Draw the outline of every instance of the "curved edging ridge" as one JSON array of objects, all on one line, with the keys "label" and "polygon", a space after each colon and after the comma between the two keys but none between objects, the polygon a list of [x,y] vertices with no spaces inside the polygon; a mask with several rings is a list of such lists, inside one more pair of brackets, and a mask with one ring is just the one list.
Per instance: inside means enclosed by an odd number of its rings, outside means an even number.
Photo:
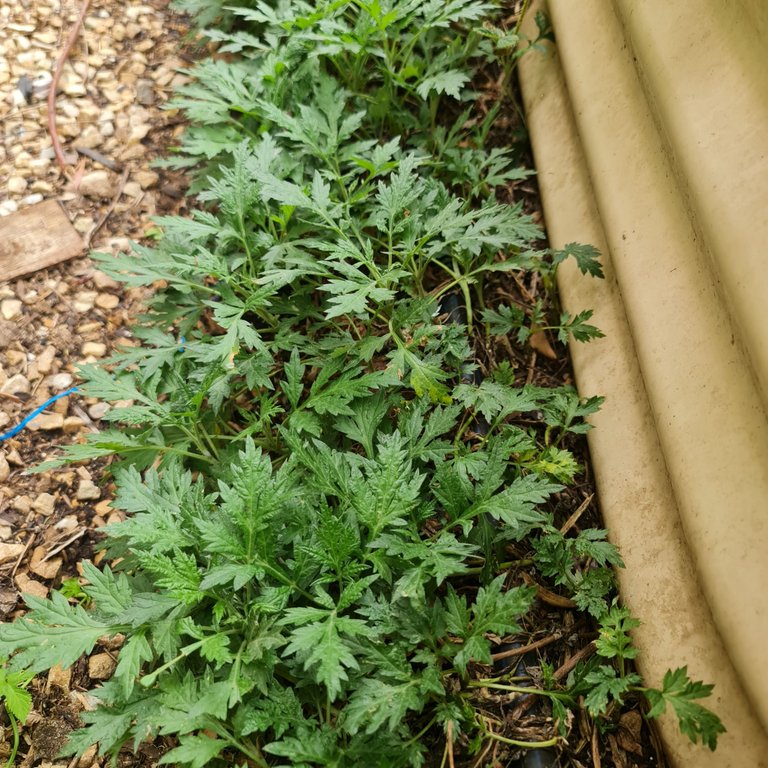
[{"label": "curved edging ridge", "polygon": [[572,312],[590,307],[607,337],[573,349],[574,367],[583,392],[608,396],[589,436],[604,516],[628,566],[619,576],[623,598],[645,623],[635,634],[642,651],[641,668],[651,684],[658,682],[666,669],[688,663],[692,676],[716,683],[714,707],[724,718],[728,732],[716,754],[695,753],[670,724],[662,728],[674,764],[702,768],[738,768],[768,765],[768,737],[760,720],[768,708],[767,688],[757,642],[766,629],[765,565],[768,542],[762,509],[767,493],[768,440],[761,398],[741,349],[731,343],[732,328],[715,276],[692,223],[632,65],[618,20],[607,0],[588,0],[579,4],[554,0],[550,8],[564,64],[562,70],[555,53],[529,53],[521,60],[520,73],[550,239],[556,248],[572,241],[591,242],[603,251],[607,278],[604,284],[580,279],[576,270],[562,270],[560,284],[564,303]]}]

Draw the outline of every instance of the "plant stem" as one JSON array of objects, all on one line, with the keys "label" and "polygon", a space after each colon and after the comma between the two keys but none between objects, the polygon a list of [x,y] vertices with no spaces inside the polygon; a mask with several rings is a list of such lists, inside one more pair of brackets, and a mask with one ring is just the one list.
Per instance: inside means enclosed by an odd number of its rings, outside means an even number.
[{"label": "plant stem", "polygon": [[524,749],[541,749],[549,747],[553,747],[557,745],[559,741],[559,737],[554,737],[548,740],[539,742],[529,742],[511,739],[508,738],[495,733],[491,731],[486,731],[485,735],[492,739],[506,744]]},{"label": "plant stem", "polygon": [[10,768],[14,765],[19,745],[19,730],[15,716],[6,708],[6,712],[8,715],[13,734],[13,743],[8,760],[5,765],[5,768]]}]

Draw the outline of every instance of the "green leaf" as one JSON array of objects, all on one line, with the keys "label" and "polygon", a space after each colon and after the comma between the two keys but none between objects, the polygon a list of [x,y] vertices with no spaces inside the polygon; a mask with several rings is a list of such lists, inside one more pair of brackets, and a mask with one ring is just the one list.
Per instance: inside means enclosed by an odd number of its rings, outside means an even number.
[{"label": "green leaf", "polygon": [[547,520],[546,514],[535,507],[541,504],[552,494],[562,490],[561,486],[533,473],[516,479],[504,490],[473,505],[465,516],[471,520],[483,514],[488,514],[495,519],[500,520],[509,528],[509,535],[517,540],[521,539],[534,528],[544,524]]},{"label": "green leaf", "polygon": [[699,740],[711,750],[716,750],[718,736],[727,731],[719,717],[695,701],[710,696],[714,686],[697,681],[692,681],[688,676],[686,665],[673,671],[669,670],[664,677],[661,690],[653,689],[646,689],[645,694],[651,705],[648,717],[657,717],[665,712],[667,703],[671,706],[678,719],[680,729],[695,745]]},{"label": "green leaf", "polygon": [[118,664],[114,674],[114,679],[120,683],[124,699],[128,699],[134,688],[135,683],[140,673],[143,663],[153,660],[154,655],[143,631],[129,636],[120,651]]},{"label": "green leaf", "polygon": [[421,689],[419,677],[413,679],[399,683],[390,683],[375,679],[365,679],[360,681],[351,695],[344,711],[343,727],[349,734],[355,734],[361,731],[368,735],[372,735],[384,727],[393,732],[405,719],[409,712],[420,712],[428,701]]},{"label": "green leaf", "polygon": [[7,659],[3,659],[0,669],[0,698],[3,702],[8,712],[23,725],[32,708],[32,696],[25,688],[35,675],[31,670],[23,670],[15,672],[9,672],[5,666]]},{"label": "green leaf", "polygon": [[179,745],[163,755],[157,763],[162,764],[178,764],[188,766],[192,768],[203,768],[212,760],[219,755],[227,745],[227,741],[212,738],[203,734],[186,734],[179,737]]},{"label": "green leaf", "polygon": [[49,601],[27,594],[25,600],[30,610],[23,618],[9,624],[0,624],[0,656],[14,654],[13,667],[26,668],[38,672],[49,669],[57,664],[63,667],[70,667],[81,656],[91,651],[101,636],[113,635],[126,629],[124,625],[108,623],[95,619],[79,605],[70,605],[60,593],[53,592]]},{"label": "green leaf", "polygon": [[121,615],[131,604],[133,593],[125,574],[115,575],[107,564],[102,571],[88,561],[82,561],[83,575],[89,583],[83,587],[84,593],[91,599],[95,601],[98,613],[109,619],[113,619]]},{"label": "green leaf", "polygon": [[329,612],[322,609],[308,608],[294,608],[287,610],[280,623],[286,625],[300,625],[291,631],[290,642],[285,651],[288,655],[296,654],[301,664],[316,682],[321,683],[326,687],[328,700],[333,702],[342,691],[344,682],[348,680],[347,669],[357,669],[359,665],[350,646],[345,638],[367,633],[371,630],[363,621],[337,615],[335,610]]},{"label": "green leaf", "polygon": [[431,92],[439,94],[444,93],[456,99],[461,99],[461,89],[469,82],[470,78],[467,73],[457,70],[449,70],[424,78],[417,87],[416,91],[422,98],[426,99]]},{"label": "green leaf", "polygon": [[537,401],[530,391],[523,388],[514,388],[485,379],[480,385],[459,384],[454,390],[452,397],[466,407],[482,414],[486,420],[490,422],[516,412],[525,412],[535,410],[537,406]]},{"label": "green leaf", "polygon": [[605,658],[631,659],[636,657],[639,651],[632,646],[630,631],[640,626],[640,622],[632,617],[628,608],[622,608],[615,604],[610,609],[600,620],[600,633],[595,643],[599,655]]},{"label": "green leaf", "polygon": [[585,683],[592,687],[585,699],[585,705],[592,716],[596,716],[605,712],[611,700],[621,702],[624,695],[641,682],[640,677],[634,673],[619,677],[617,671],[612,667],[601,665],[585,675]]},{"label": "green leaf", "polygon": [[561,250],[553,252],[553,264],[557,265],[566,259],[570,257],[574,258],[580,271],[584,274],[588,274],[598,278],[603,278],[604,274],[601,266],[599,262],[599,252],[594,246],[575,243],[568,243]]},{"label": "green leaf", "polygon": [[516,619],[529,610],[536,593],[536,588],[518,587],[504,592],[503,587],[506,577],[502,575],[495,579],[488,585],[479,589],[474,603],[468,611],[465,597],[457,595],[450,586],[446,604],[447,631],[463,639],[463,643],[454,658],[454,663],[463,676],[466,672],[467,664],[472,660],[488,664],[492,662],[490,652],[490,643],[485,637],[487,633],[502,635],[514,633],[520,629]]},{"label": "green leaf", "polygon": [[300,360],[300,355],[298,349],[294,348],[291,353],[290,358],[283,368],[284,378],[279,384],[285,393],[292,408],[296,408],[303,392],[303,378],[305,367]]}]

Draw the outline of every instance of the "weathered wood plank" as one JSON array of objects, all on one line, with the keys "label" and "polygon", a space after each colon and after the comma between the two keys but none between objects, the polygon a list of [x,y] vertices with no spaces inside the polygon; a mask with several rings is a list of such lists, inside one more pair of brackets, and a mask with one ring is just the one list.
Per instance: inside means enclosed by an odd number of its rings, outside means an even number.
[{"label": "weathered wood plank", "polygon": [[81,254],[85,248],[82,239],[72,226],[62,208],[56,200],[48,200],[38,204],[22,209],[8,216],[0,218],[0,281],[4,281],[48,267]]}]

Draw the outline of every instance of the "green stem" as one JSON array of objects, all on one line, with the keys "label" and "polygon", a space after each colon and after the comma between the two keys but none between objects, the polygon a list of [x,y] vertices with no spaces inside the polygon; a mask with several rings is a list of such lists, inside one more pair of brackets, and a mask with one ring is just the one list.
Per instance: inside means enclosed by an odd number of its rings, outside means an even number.
[{"label": "green stem", "polygon": [[433,716],[425,727],[419,731],[416,735],[407,741],[403,746],[404,748],[409,746],[418,741],[432,728],[436,721],[436,717]]},{"label": "green stem", "polygon": [[512,33],[516,35],[518,34],[527,11],[530,4],[530,0],[524,0],[522,8],[519,15],[514,29]]},{"label": "green stem", "polygon": [[492,739],[506,744],[524,749],[541,749],[549,747],[553,747],[557,745],[559,741],[559,737],[554,737],[548,740],[539,742],[529,742],[511,739],[500,735],[490,731],[485,731],[485,735]]},{"label": "green stem", "polygon": [[8,760],[5,765],[5,768],[10,768],[14,765],[19,745],[19,730],[15,716],[6,708],[6,712],[8,716],[13,734],[13,745]]},{"label": "green stem", "polygon": [[[497,572],[503,571],[515,566],[520,567],[526,567],[534,564],[533,559],[522,559],[518,560],[508,561],[498,564]],[[462,574],[479,574],[483,572],[484,568],[482,567],[473,567],[467,568],[462,571]]]}]

